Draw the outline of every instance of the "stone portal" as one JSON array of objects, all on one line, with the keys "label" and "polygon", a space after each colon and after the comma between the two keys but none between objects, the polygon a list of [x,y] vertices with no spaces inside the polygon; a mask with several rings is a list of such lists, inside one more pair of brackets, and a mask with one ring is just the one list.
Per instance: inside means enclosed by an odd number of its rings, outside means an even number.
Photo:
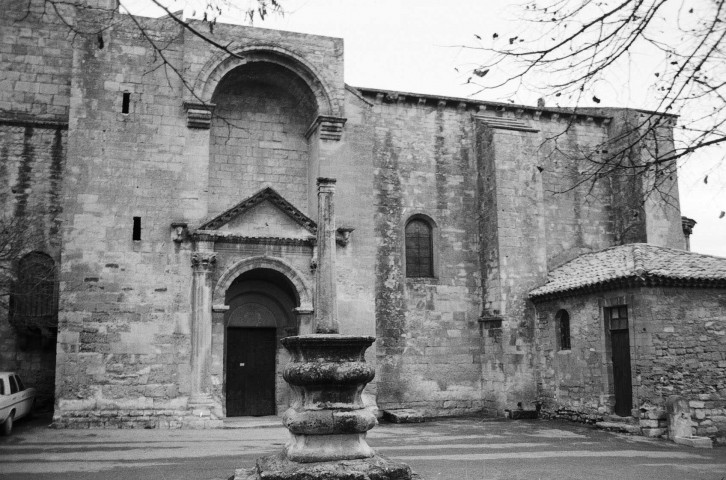
[{"label": "stone portal", "polygon": [[294,401],[283,417],[284,424],[290,430],[291,439],[280,454],[259,459],[254,469],[237,471],[234,478],[240,480],[283,479],[288,480],[317,478],[334,479],[386,479],[407,480],[411,478],[410,468],[406,464],[395,463],[376,455],[366,441],[366,432],[376,425],[375,415],[364,407],[361,396],[366,384],[374,378],[374,368],[365,362],[365,351],[375,341],[375,337],[339,335],[338,328],[334,270],[335,260],[335,230],[333,200],[335,179],[318,178],[318,268],[316,274],[315,316],[313,326],[314,334],[289,337],[281,340],[293,357],[282,374],[295,392]]}]

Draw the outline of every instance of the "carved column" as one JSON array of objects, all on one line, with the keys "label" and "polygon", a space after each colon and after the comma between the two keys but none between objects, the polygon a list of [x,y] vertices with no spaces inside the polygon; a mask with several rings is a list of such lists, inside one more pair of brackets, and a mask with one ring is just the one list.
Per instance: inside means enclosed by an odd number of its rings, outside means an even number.
[{"label": "carved column", "polygon": [[192,343],[191,358],[191,394],[189,403],[194,410],[195,415],[209,415],[209,405],[211,405],[211,396],[209,392],[209,382],[211,355],[212,329],[212,293],[211,276],[216,265],[216,253],[204,242],[200,242],[204,248],[192,253],[193,284],[192,301],[192,326],[191,339]]},{"label": "carved column", "polygon": [[315,273],[316,284],[314,309],[314,333],[339,333],[339,326],[337,318],[336,284],[335,273],[336,235],[334,215],[333,195],[335,190],[335,179],[325,178],[318,178],[318,207],[317,244],[318,264]]}]

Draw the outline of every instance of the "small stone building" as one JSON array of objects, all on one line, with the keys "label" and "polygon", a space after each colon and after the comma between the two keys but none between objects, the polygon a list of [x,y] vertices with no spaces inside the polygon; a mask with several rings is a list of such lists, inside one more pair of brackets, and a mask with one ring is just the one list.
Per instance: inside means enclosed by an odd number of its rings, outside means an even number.
[{"label": "small stone building", "polygon": [[717,257],[639,243],[611,247],[595,253],[585,254],[552,270],[545,284],[531,291],[529,296],[536,308],[536,344],[538,363],[538,395],[545,413],[558,417],[595,421],[609,414],[639,418],[642,432],[650,437],[665,434],[666,399],[674,394],[684,397],[690,404],[695,435],[716,437],[722,443],[726,443],[726,399],[722,396],[726,382],[726,258]]},{"label": "small stone building", "polygon": [[[632,162],[642,162],[651,151],[672,149],[673,117],[626,109],[575,110],[507,104],[348,86],[343,79],[344,44],[341,39],[220,24],[208,35],[228,50],[217,49],[169,18],[131,18],[115,12],[111,1],[87,0],[85,9],[62,5],[58,13],[44,9],[42,1],[0,1],[4,13],[0,18],[0,202],[25,239],[9,261],[14,306],[0,315],[0,368],[18,370],[53,403],[57,425],[211,426],[230,416],[282,413],[290,398],[280,374],[287,357],[280,338],[310,331],[314,294],[317,177],[336,178],[338,314],[342,333],[375,335],[378,341],[368,354],[378,373],[366,393],[382,409],[415,408],[427,416],[484,412],[499,415],[519,402],[529,404],[554,388],[540,324],[548,320],[528,294],[547,280],[547,273],[569,260],[615,246],[643,243],[673,250],[685,248],[675,174],[658,179],[669,201],[652,196],[648,177],[616,175],[582,186],[581,166],[608,144],[615,146],[637,126],[658,121],[657,136],[630,142]],[[21,273],[25,264],[40,265],[32,271],[48,295],[28,294]],[[567,398],[591,404],[595,386],[581,385],[577,394],[572,373]],[[592,411],[613,409],[614,403],[598,398]],[[711,337],[693,329],[689,338]],[[705,297],[716,290],[692,290]],[[580,317],[570,310],[573,328]]]}]

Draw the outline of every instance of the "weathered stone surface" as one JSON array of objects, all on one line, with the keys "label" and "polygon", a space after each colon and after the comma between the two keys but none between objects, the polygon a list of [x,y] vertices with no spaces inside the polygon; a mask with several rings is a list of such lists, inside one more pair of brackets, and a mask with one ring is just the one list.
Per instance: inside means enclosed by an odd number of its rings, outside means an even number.
[{"label": "weathered stone surface", "polygon": [[[586,188],[573,188],[583,154],[637,120],[638,111],[612,110],[587,113],[590,119],[570,112],[346,87],[343,77],[343,41],[332,38],[219,24],[214,37],[237,53],[233,57],[216,50],[169,19],[136,19],[186,77],[167,76],[163,63],[128,16],[119,16],[101,36],[70,38],[61,20],[36,0],[31,3],[2,0],[3,73],[0,101],[0,206],[16,215],[38,214],[39,248],[61,265],[57,352],[34,347],[27,350],[5,317],[0,316],[0,367],[18,370],[49,398],[57,393],[57,423],[100,425],[142,423],[158,417],[158,425],[177,425],[196,411],[210,425],[226,414],[226,328],[244,315],[226,310],[232,297],[254,284],[233,284],[253,269],[282,275],[289,292],[266,287],[289,315],[276,326],[276,338],[312,332],[315,242],[279,208],[268,203],[231,220],[214,244],[218,267],[195,286],[192,279],[192,229],[267,187],[273,188],[304,216],[316,217],[316,177],[336,178],[338,223],[355,229],[346,245],[335,245],[337,302],[343,333],[378,337],[367,358],[378,374],[366,390],[385,410],[414,409],[426,416],[453,415],[482,411],[502,415],[504,407],[544,397],[552,414],[592,422],[607,414],[612,405],[594,305],[572,300],[581,317],[571,354],[554,352],[552,323],[542,324],[524,295],[556,265],[581,253],[624,242],[645,240],[680,247],[677,193],[667,207],[643,199],[643,183],[617,177]],[[726,368],[719,297],[668,291],[656,293],[638,313],[648,331],[637,330],[639,384],[634,386],[639,403],[677,393],[704,404],[692,406],[697,434],[722,432],[726,406],[719,386]],[[406,276],[404,230],[410,218],[427,218],[433,230],[434,270],[432,277]],[[278,346],[275,361],[275,413],[287,409],[293,394],[281,377],[288,353]],[[64,18],[96,32],[100,16],[62,4]],[[191,291],[203,283],[210,292],[204,293],[203,312],[195,312]],[[133,218],[141,219],[141,240],[132,240]],[[672,311],[687,319],[685,326],[669,320]],[[182,237],[169,226],[183,224],[189,229]],[[681,305],[701,305],[687,313]]]},{"label": "weathered stone surface", "polygon": [[641,434],[640,427],[641,426],[624,423],[616,422],[598,422],[594,424],[598,429],[611,430],[633,434]]},{"label": "weathered stone surface", "polygon": [[[631,332],[631,357],[633,405],[637,410],[641,428],[668,428],[663,422],[666,417],[666,397],[677,395],[683,398],[684,432],[680,436],[697,435],[723,439],[726,425],[712,420],[726,413],[726,398],[721,387],[726,379],[726,370],[721,366],[726,338],[722,333],[726,328],[726,291],[719,289],[678,288],[674,287],[650,288],[643,287],[628,290],[616,289],[599,293],[591,293],[538,303],[537,332],[541,378],[540,396],[546,416],[590,422],[601,420],[614,411],[614,396],[612,364],[602,309],[610,304],[627,305]],[[569,312],[572,344],[570,350],[560,350],[557,345],[556,314],[561,308]]]},{"label": "weathered stone surface", "polygon": [[689,436],[677,436],[672,438],[673,441],[678,444],[690,446],[696,448],[712,448],[713,444],[711,439],[707,437]]},{"label": "weathered stone surface", "polygon": [[285,456],[292,461],[306,463],[371,457],[375,454],[365,441],[365,433],[376,425],[376,418],[370,410],[366,409],[361,396],[364,386],[373,379],[374,369],[365,363],[364,352],[374,341],[374,337],[363,337],[334,334],[315,334],[285,338],[282,342],[291,355],[290,363],[285,367],[283,376],[296,392],[293,403],[283,416],[283,423],[291,431],[292,439],[284,448]]},{"label": "weathered stone surface", "polygon": [[392,410],[383,410],[383,418],[388,421],[395,423],[422,423],[426,421],[426,417],[423,411],[412,409],[396,409]]},{"label": "weathered stone surface", "polygon": [[692,432],[691,411],[689,407],[689,402],[684,398],[676,395],[668,396],[666,404],[667,417],[669,433],[669,438],[674,441],[676,437],[692,437]]},{"label": "weathered stone surface", "polygon": [[394,462],[378,455],[365,459],[334,462],[323,462],[302,464],[291,461],[281,454],[258,459],[256,467],[249,469],[240,469],[235,472],[234,480],[308,480],[312,479],[329,480],[410,480],[419,476],[413,476],[409,467],[404,464]]}]

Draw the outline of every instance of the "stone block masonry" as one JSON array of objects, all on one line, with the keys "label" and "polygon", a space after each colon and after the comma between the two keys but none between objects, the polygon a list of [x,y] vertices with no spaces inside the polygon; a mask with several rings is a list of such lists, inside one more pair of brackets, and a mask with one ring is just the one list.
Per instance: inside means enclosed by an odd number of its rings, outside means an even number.
[{"label": "stone block masonry", "polygon": [[[62,186],[67,137],[67,125],[61,122],[35,121],[25,115],[5,115],[0,114],[0,241],[0,297],[0,369],[16,371],[27,384],[36,388],[38,393],[37,406],[43,410],[52,409],[55,386],[55,328],[57,321],[54,299],[49,299],[53,305],[48,326],[42,333],[32,329],[32,325],[6,305],[18,309],[17,303],[7,302],[13,294],[22,294],[12,276],[16,274],[19,260],[29,254],[45,254],[52,265],[59,266],[61,251],[60,227],[62,207]],[[52,268],[49,280],[54,283],[56,271]]]},{"label": "stone block masonry", "polygon": [[[612,404],[603,362],[602,328],[596,327],[590,298],[571,301],[576,313],[585,315],[572,328],[588,345],[575,344],[570,354],[553,351],[552,323],[525,297],[554,267],[581,254],[626,241],[676,242],[680,217],[648,205],[629,216],[641,201],[642,185],[622,179],[574,188],[584,156],[618,131],[609,120],[625,121],[625,112],[580,113],[349,87],[344,84],[342,39],[217,24],[209,35],[235,54],[217,50],[170,19],[133,18],[103,9],[109,1],[88,2],[93,8],[68,9],[66,20],[92,35],[69,35],[58,16],[43,10],[42,0],[31,0],[29,15],[20,21],[21,2],[0,1],[8,15],[0,19],[0,169],[2,205],[17,218],[32,216],[43,250],[59,265],[56,356],[23,352],[8,321],[0,316],[1,368],[41,364],[48,397],[51,372],[55,371],[55,423],[59,426],[215,426],[226,416],[234,377],[227,352],[244,350],[244,331],[231,346],[229,328],[275,328],[265,341],[275,349],[267,364],[275,412],[283,411],[292,396],[280,377],[286,357],[280,339],[309,329],[317,308],[312,284],[321,251],[316,243],[317,177],[335,178],[337,233],[335,280],[341,334],[377,336],[366,356],[378,373],[365,392],[382,409],[412,409],[424,416],[452,415],[482,411],[497,415],[520,402],[526,406],[541,396],[574,415],[603,416]],[[711,367],[720,363],[720,316],[707,310],[705,323],[689,325],[699,338],[668,337],[683,327],[637,334],[637,354],[636,397],[654,408],[642,425],[654,434],[662,427],[656,413],[662,395],[695,385],[691,374],[676,378],[673,371],[705,370],[690,398],[698,432],[720,431],[722,378]],[[407,243],[406,226],[414,219],[421,228]],[[243,207],[260,192],[267,192],[266,203]],[[673,356],[686,363],[672,369]]]},{"label": "stone block masonry", "polygon": [[[647,436],[662,436],[667,433],[666,404],[668,397],[675,395],[683,397],[690,407],[690,419],[693,435],[709,437],[718,444],[725,444],[726,371],[726,293],[721,289],[678,288],[674,287],[652,288],[643,287],[626,291],[618,290],[548,301],[537,305],[537,348],[540,360],[539,398],[544,402],[544,410],[552,416],[590,422],[599,421],[611,415],[614,404],[612,366],[602,311],[603,302],[611,300],[628,306],[634,416],[639,422],[641,433]],[[555,315],[561,309],[566,309],[570,316],[572,349],[568,350],[557,349]]]},{"label": "stone block masonry", "polygon": [[[405,104],[378,103],[365,113],[361,123],[369,127],[364,134],[370,138],[373,151],[376,235],[380,240],[376,262],[376,296],[378,383],[378,402],[381,409],[414,408],[424,411],[429,415],[457,414],[482,410],[480,374],[477,356],[479,345],[477,318],[479,314],[479,266],[477,256],[477,225],[475,216],[476,186],[473,170],[471,125],[470,118],[452,109],[429,105],[412,107]],[[421,214],[433,224],[434,277],[406,277],[403,238],[406,222]]]}]

